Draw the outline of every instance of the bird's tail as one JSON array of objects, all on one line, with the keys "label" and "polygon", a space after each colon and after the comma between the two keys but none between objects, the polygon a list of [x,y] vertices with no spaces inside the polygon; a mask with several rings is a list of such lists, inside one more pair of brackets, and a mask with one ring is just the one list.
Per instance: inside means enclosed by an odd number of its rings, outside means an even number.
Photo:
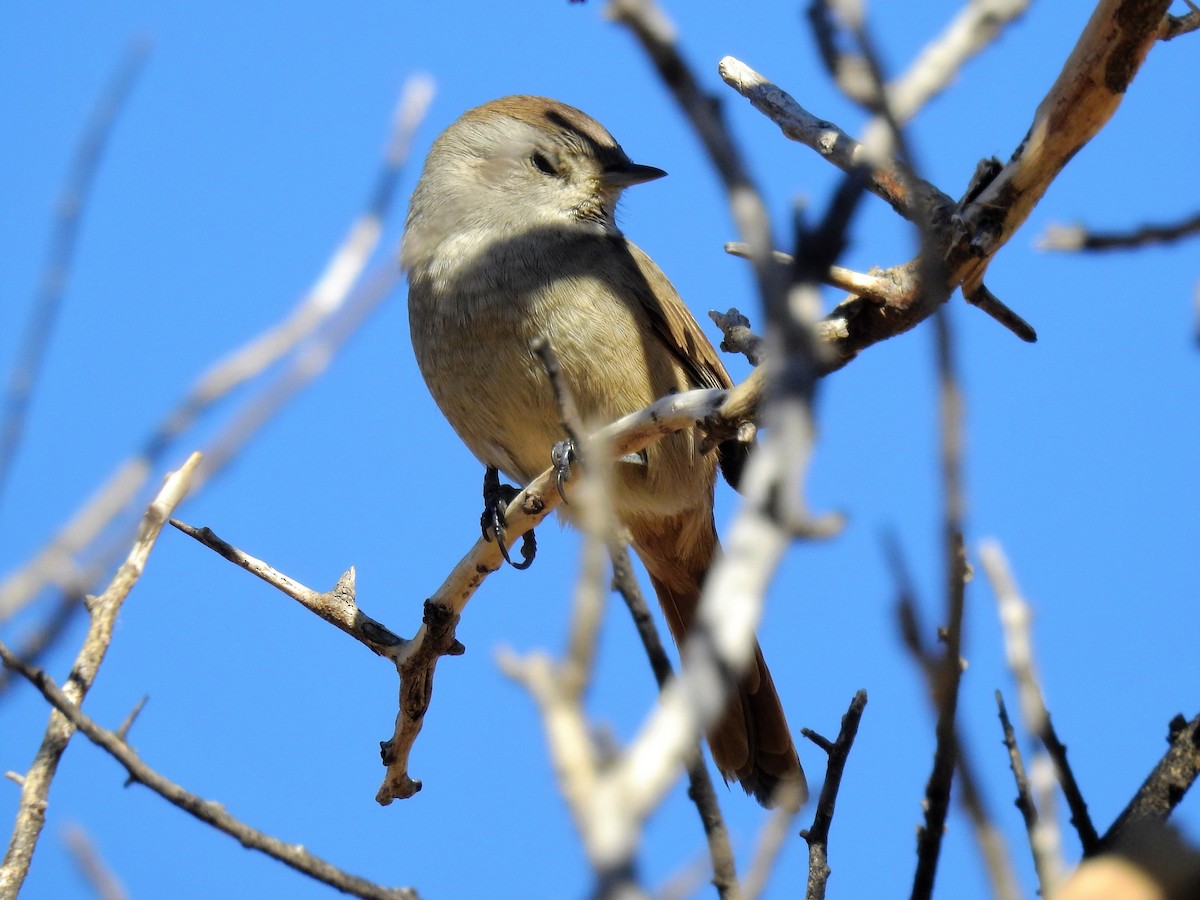
[{"label": "bird's tail", "polygon": [[[764,806],[770,806],[782,796],[778,789],[788,784],[799,796],[792,802],[801,803],[807,799],[807,786],[784,712],[760,647],[755,641],[753,661],[730,696],[725,711],[709,729],[708,740],[715,763],[726,780],[736,778],[745,790]],[[712,519],[694,513],[666,519],[630,523],[634,547],[646,566],[674,640],[682,645],[695,618],[703,580],[717,550],[717,537]]]}]

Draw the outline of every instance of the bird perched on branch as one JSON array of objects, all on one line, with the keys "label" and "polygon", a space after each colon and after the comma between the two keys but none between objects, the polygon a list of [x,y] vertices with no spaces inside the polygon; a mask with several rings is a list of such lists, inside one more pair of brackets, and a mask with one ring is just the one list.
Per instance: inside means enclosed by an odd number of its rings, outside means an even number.
[{"label": "bird perched on branch", "polygon": [[[580,110],[547,98],[512,95],[466,112],[435,141],[411,200],[400,256],[408,275],[410,332],[420,370],[438,406],[477,459],[524,486],[549,466],[551,448],[565,438],[547,374],[530,346],[537,338],[550,341],[581,415],[591,424],[605,424],[675,391],[731,387],[730,378],[711,343],[658,266],[623,234],[615,222],[616,205],[625,188],[664,176],[663,170],[633,163],[607,130]],[[615,465],[612,481],[614,510],[647,569],[675,642],[683,642],[695,617],[704,578],[719,548],[712,511],[717,462],[734,482],[747,446],[730,440],[708,453],[696,428],[673,434]],[[718,769],[767,805],[783,783],[804,794],[804,778],[777,692],[758,644],[748,670],[732,689],[724,712],[710,729],[707,737]]]}]

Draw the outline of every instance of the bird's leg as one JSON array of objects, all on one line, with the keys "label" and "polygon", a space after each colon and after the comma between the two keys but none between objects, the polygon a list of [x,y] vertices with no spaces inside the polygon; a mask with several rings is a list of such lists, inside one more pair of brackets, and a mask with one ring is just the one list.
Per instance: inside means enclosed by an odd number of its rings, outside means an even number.
[{"label": "bird's leg", "polygon": [[532,528],[522,536],[521,554],[522,560],[518,563],[511,560],[506,544],[506,529],[505,510],[510,502],[521,492],[518,488],[500,482],[498,469],[493,466],[486,466],[483,487],[484,510],[481,516],[481,530],[485,540],[491,541],[494,534],[504,560],[515,569],[522,570],[529,568],[536,554],[536,538]]}]

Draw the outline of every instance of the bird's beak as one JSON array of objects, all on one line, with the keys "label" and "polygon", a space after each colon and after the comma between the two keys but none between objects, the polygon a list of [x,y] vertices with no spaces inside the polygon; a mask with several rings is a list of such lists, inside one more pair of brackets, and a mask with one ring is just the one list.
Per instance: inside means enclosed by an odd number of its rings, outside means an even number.
[{"label": "bird's beak", "polygon": [[624,188],[658,179],[667,175],[665,171],[655,167],[628,162],[607,168],[600,177],[606,186],[614,188]]}]

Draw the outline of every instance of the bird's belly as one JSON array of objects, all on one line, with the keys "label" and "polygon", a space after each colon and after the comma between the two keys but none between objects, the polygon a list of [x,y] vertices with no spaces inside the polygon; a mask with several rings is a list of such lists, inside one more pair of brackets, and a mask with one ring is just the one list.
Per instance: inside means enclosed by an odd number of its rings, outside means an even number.
[{"label": "bird's belly", "polygon": [[[526,484],[551,465],[552,445],[566,437],[548,375],[531,345],[536,338],[548,339],[560,362],[563,375],[588,432],[649,404],[661,395],[687,386],[682,383],[655,384],[645,331],[630,310],[584,289],[564,295],[561,285],[549,296],[532,290],[498,300],[495,295],[474,303],[457,291],[454,303],[441,303],[410,309],[418,362],[435,401],[468,448],[483,464],[495,466],[516,482]],[[648,449],[644,462],[618,462],[613,485],[618,514],[624,519],[641,515],[666,515],[694,507],[711,494],[714,460],[699,455],[692,429],[668,437]],[[436,339],[418,339],[417,315]]]}]

